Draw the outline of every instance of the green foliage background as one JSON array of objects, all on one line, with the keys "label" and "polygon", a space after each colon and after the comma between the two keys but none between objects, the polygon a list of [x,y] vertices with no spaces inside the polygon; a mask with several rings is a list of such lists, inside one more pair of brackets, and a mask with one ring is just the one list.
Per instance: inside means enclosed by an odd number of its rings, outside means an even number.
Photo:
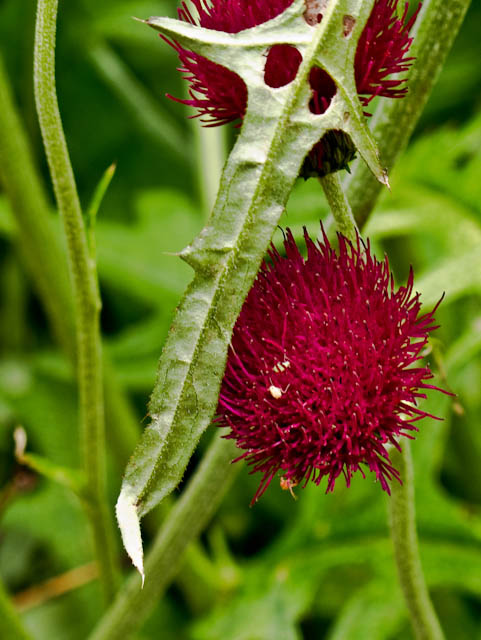
[{"label": "green foliage background", "polygon": [[[186,120],[187,109],[165,99],[164,94],[184,95],[174,52],[129,16],[175,15],[174,3],[131,0],[61,2],[58,29],[57,81],[61,111],[83,206],[87,206],[104,170],[115,160],[118,169],[102,205],[97,227],[99,270],[103,301],[102,324],[106,346],[116,374],[135,406],[140,432],[159,354],[176,304],[191,275],[188,267],[172,254],[187,244],[201,227],[206,216],[200,195],[198,122]],[[444,290],[446,297],[438,313],[441,326],[428,359],[441,378],[440,384],[458,394],[455,400],[434,394],[426,404],[443,422],[425,421],[414,446],[418,519],[424,566],[437,610],[449,640],[481,640],[481,362],[481,92],[480,42],[481,6],[474,2],[411,144],[391,176],[392,193],[385,192],[366,229],[379,256],[386,250],[400,283],[412,263],[426,306],[434,305]],[[297,503],[274,483],[253,510],[247,507],[258,483],[244,468],[200,544],[190,550],[183,570],[142,631],[141,638],[212,640],[328,639],[333,640],[410,640],[411,634],[397,583],[387,528],[385,498],[371,480],[357,479],[348,491],[339,484],[333,496],[314,486],[299,491]],[[52,342],[45,316],[17,251],[15,226],[6,197],[0,197],[0,576],[13,595],[92,560],[86,521],[77,501],[67,490],[18,466],[13,457],[13,428],[23,424],[29,436],[29,449],[60,465],[78,466],[76,396],[71,367]],[[35,3],[31,0],[0,1],[0,46],[41,173],[50,189],[34,108],[32,82],[32,56]],[[95,581],[34,606],[31,599],[22,614],[35,639],[84,639],[100,615],[98,587]],[[303,224],[316,235],[320,218],[328,211],[316,181],[298,182],[283,220],[300,237]],[[113,505],[126,461],[115,442],[110,442],[109,486]],[[147,520],[147,540],[157,526],[155,516]]]}]

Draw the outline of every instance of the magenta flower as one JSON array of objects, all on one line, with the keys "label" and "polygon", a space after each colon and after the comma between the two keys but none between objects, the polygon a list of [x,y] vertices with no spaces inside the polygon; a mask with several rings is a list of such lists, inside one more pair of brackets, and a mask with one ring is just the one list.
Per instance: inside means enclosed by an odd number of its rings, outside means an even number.
[{"label": "magenta flower", "polygon": [[282,471],[281,486],[288,488],[311,480],[317,484],[327,475],[327,491],[332,491],[341,472],[349,486],[352,475],[358,470],[365,477],[365,468],[373,472],[385,491],[390,492],[389,480],[400,480],[399,472],[391,465],[386,445],[390,443],[400,450],[398,440],[402,435],[411,438],[417,421],[429,415],[417,406],[418,400],[426,397],[425,390],[438,388],[425,382],[433,377],[427,366],[415,366],[430,334],[435,328],[434,311],[420,316],[419,294],[413,294],[413,275],[411,270],[406,286],[395,289],[387,258],[380,263],[358,239],[356,247],[339,235],[339,253],[335,252],[324,235],[323,243],[315,244],[305,231],[307,260],[301,255],[289,230],[284,242],[287,257],[283,257],[272,247],[269,254],[272,262],[263,265],[243,307],[234,329],[218,405],[218,424],[230,428],[229,435],[244,452],[238,459],[246,459],[255,472],[263,473],[254,501],[260,497],[276,474]]},{"label": "magenta flower", "polygon": [[[415,12],[411,19],[407,18],[408,2],[401,18],[397,17],[398,0],[376,0],[372,11],[358,44],[355,60],[355,80],[362,105],[366,105],[376,96],[395,98],[403,97],[407,91],[404,79],[388,79],[393,75],[407,70],[413,59],[407,56],[412,39],[409,35],[420,7]],[[178,52],[181,65],[179,69],[190,83],[190,99],[169,98],[196,108],[206,126],[214,126],[242,120],[245,114],[247,103],[247,89],[242,79],[235,73],[191,51],[184,49],[178,43],[167,40]],[[177,12],[180,19],[206,28],[233,33],[261,24],[279,15],[291,4],[293,0],[213,0],[209,3],[204,0],[191,0],[198,14],[198,20],[194,18],[185,1]],[[302,172],[302,176],[322,175],[345,167],[354,156],[354,148],[349,138],[341,132],[335,132],[325,146],[321,140],[311,151]],[[288,45],[274,45],[267,55],[264,75],[266,84],[272,87],[283,87],[294,79],[303,57],[295,47]],[[336,85],[327,73],[319,68],[313,68],[309,79],[312,92],[310,107],[312,112],[320,114],[326,111],[336,91]],[[311,25],[321,21],[322,15],[315,7],[319,4],[312,2],[304,17]],[[342,151],[337,153],[337,159],[332,156],[332,142],[339,143]]]}]

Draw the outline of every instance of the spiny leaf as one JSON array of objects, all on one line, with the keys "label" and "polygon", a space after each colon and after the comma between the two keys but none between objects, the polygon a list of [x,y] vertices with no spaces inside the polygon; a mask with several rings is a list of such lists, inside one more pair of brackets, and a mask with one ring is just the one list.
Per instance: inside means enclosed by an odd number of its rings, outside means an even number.
[{"label": "spiny leaf", "polygon": [[[151,424],[146,429],[126,471],[119,502],[130,507],[119,509],[118,516],[125,546],[139,566],[141,545],[139,519],[173,490],[179,483],[197,442],[213,416],[232,329],[245,297],[248,293],[307,153],[329,129],[341,129],[350,135],[360,153],[380,181],[387,181],[378,159],[375,145],[365,123],[354,80],[354,59],[358,40],[372,8],[373,0],[332,0],[319,25],[311,28],[304,20],[304,1],[296,0],[282,15],[260,26],[234,34],[208,30],[166,18],[150,18],[147,23],[182,45],[238,73],[247,84],[249,101],[241,132],[224,170],[215,207],[207,225],[181,256],[195,269],[195,277],[180,304],[160,361],[150,405]],[[296,45],[304,58],[294,82],[275,90],[265,85],[264,78],[265,51],[276,43]],[[320,115],[311,114],[308,107],[311,92],[308,81],[309,70],[316,65],[323,67],[336,82],[337,92],[326,112]],[[355,25],[349,37],[343,36],[345,15],[353,16]]]}]

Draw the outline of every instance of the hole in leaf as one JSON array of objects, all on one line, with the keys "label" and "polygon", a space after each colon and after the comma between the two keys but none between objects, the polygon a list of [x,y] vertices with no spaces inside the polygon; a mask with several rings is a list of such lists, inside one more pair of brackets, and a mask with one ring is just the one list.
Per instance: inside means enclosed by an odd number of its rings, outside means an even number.
[{"label": "hole in leaf", "polygon": [[327,6],[329,0],[305,0],[306,9],[303,15],[306,22],[311,26],[317,26],[321,21],[323,16],[322,13]]},{"label": "hole in leaf", "polygon": [[296,76],[299,67],[302,61],[302,55],[295,47],[285,44],[281,44],[272,46],[268,53],[264,71],[264,81],[269,87],[276,88],[282,87],[293,81]]},{"label": "hole in leaf", "polygon": [[309,108],[312,113],[317,114],[323,114],[328,108],[332,99],[335,95],[337,90],[336,84],[327,72],[318,67],[313,67],[310,72],[309,77],[309,83],[312,90],[312,97],[309,103]]},{"label": "hole in leaf", "polygon": [[356,20],[353,16],[349,15],[344,15],[343,20],[343,34],[345,38],[348,38],[351,34],[356,22]]}]

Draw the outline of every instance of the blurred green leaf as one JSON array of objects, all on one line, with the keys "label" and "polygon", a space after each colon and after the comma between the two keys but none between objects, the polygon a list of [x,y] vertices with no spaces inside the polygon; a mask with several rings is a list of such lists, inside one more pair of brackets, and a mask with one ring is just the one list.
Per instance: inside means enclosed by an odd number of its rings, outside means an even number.
[{"label": "blurred green leaf", "polygon": [[[33,491],[22,495],[11,503],[2,520],[2,544],[0,548],[0,573],[9,582],[15,584],[20,580],[31,580],[35,582],[52,577],[57,572],[61,572],[91,560],[90,540],[87,526],[79,502],[70,492],[56,484],[42,480]],[[31,550],[29,555],[25,554],[20,558],[16,558],[14,551],[17,545],[22,546],[22,540],[28,542]],[[19,571],[19,559],[23,570]],[[43,553],[45,560],[40,561]]]},{"label": "blurred green leaf", "polygon": [[131,225],[124,225],[100,219],[97,226],[98,267],[101,281],[118,291],[157,307],[165,304],[165,298],[175,301],[190,279],[192,271],[175,253],[185,247],[199,229],[201,222],[191,202],[180,193],[166,190],[142,192],[136,200],[137,222]]},{"label": "blurred green leaf", "polygon": [[373,581],[366,586],[356,592],[348,601],[343,608],[328,636],[328,640],[366,640],[387,640],[393,637],[405,615],[403,597],[398,584],[391,582]]},{"label": "blurred green leaf", "polygon": [[454,342],[450,346],[446,354],[445,363],[451,374],[458,370],[477,355],[481,349],[481,318],[474,319],[469,329]]},{"label": "blurred green leaf", "polygon": [[471,210],[452,197],[430,188],[417,184],[406,183],[399,194],[387,196],[382,201],[382,207],[378,214],[371,217],[366,226],[365,231],[365,236],[376,238],[390,237],[398,235],[423,235],[427,233],[443,241],[439,248],[444,252],[455,255],[476,247],[481,243],[481,226]]},{"label": "blurred green leaf", "polygon": [[18,462],[44,477],[53,481],[68,489],[80,497],[84,489],[85,479],[80,471],[65,467],[53,463],[46,458],[33,453],[26,453],[25,450],[27,443],[27,435],[23,427],[19,426],[14,429],[15,452],[15,456]]},{"label": "blurred green leaf", "polygon": [[149,0],[124,0],[113,4],[108,2],[100,4],[91,0],[83,0],[83,4],[88,8],[92,16],[94,28],[101,35],[117,42],[130,42],[138,46],[142,45],[152,51],[158,56],[159,64],[166,55],[166,49],[150,34],[131,18],[138,18],[144,19],[153,15],[170,15],[174,18],[175,10],[174,3],[164,0],[153,1]]},{"label": "blurred green leaf", "polygon": [[12,216],[9,203],[7,199],[4,195],[0,194],[0,235],[6,237],[13,237],[16,232],[15,224],[13,216]]},{"label": "blurred green leaf", "polygon": [[473,293],[477,294],[481,293],[481,243],[474,248],[459,256],[446,258],[437,266],[417,279],[415,287],[422,293],[423,303],[428,307],[435,305],[439,301],[441,290],[445,293],[445,305],[454,302],[462,296]]},{"label": "blurred green leaf", "polygon": [[89,47],[88,55],[93,65],[104,80],[121,100],[140,128],[147,136],[166,146],[171,154],[176,156],[186,164],[190,164],[194,156],[189,150],[192,145],[183,131],[161,102],[156,102],[145,87],[137,80],[129,68],[107,44],[99,42]]}]

